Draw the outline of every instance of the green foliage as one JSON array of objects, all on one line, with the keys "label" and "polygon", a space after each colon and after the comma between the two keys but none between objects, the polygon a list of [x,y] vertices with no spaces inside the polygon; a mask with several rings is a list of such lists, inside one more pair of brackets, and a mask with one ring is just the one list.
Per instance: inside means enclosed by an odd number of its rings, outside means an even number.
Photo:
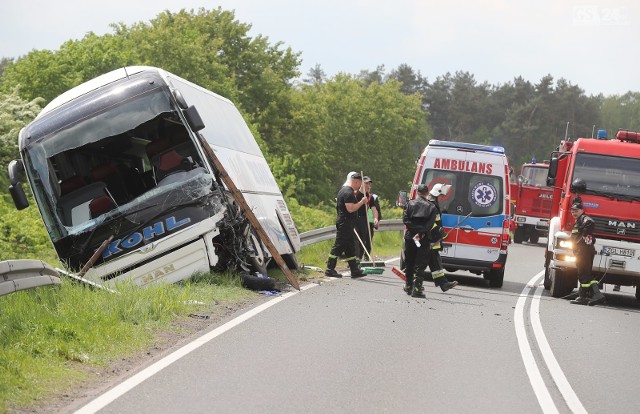
[{"label": "green foliage", "polygon": [[38,211],[31,200],[31,206],[25,210],[17,211],[11,199],[5,194],[0,197],[0,261],[15,259],[32,259],[43,260],[51,264],[57,263],[57,257],[47,234],[45,228]]},{"label": "green foliage", "polygon": [[299,232],[301,233],[316,229],[335,225],[336,216],[335,207],[330,207],[318,206],[314,208],[302,206],[294,199],[291,198],[287,200],[287,204],[293,219]]},{"label": "green foliage", "polygon": [[0,184],[5,192],[8,186],[8,181],[6,173],[6,168],[9,162],[14,159],[19,158],[18,145],[18,136],[21,129],[34,119],[37,114],[41,109],[42,99],[35,99],[29,102],[19,97],[18,88],[16,88],[9,93],[0,93],[0,167],[3,171],[0,174]]},{"label": "green foliage", "polygon": [[373,82],[368,85],[364,82],[347,75],[339,75],[325,82],[304,86],[294,92],[291,135],[283,138],[272,149],[274,153],[290,155],[300,163],[296,173],[296,198],[301,204],[310,205],[321,203],[332,205],[337,191],[345,180],[348,171],[362,171],[376,180],[376,190],[382,198],[395,198],[395,194],[412,173],[417,155],[416,149],[425,145],[429,131],[424,119],[419,95],[403,95],[399,82],[391,81],[381,84]]},{"label": "green foliage", "polygon": [[623,129],[635,131],[640,131],[640,92],[629,92],[621,96],[614,96],[603,98],[601,106],[601,125],[596,129],[607,129],[609,139],[614,138],[615,134],[619,129]]}]

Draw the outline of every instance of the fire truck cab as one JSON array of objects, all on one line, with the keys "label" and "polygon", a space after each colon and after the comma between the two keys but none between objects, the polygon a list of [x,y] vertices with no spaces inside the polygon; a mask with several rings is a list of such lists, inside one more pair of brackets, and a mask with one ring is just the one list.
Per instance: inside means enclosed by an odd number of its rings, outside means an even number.
[{"label": "fire truck cab", "polygon": [[528,241],[532,243],[538,243],[539,237],[547,237],[551,212],[553,193],[552,188],[548,187],[546,181],[549,164],[547,162],[541,163],[537,163],[534,157],[531,163],[523,164],[517,182],[514,196],[516,200],[514,220],[517,227],[514,233],[514,242],[519,244],[524,241]]},{"label": "fire truck cab", "polygon": [[[577,274],[570,236],[574,221],[570,213],[570,205],[577,195],[582,199],[585,211],[595,222],[596,254],[593,263],[593,274],[600,282],[636,287],[636,298],[640,299],[640,132],[618,131],[615,140],[579,138],[575,142],[563,141],[558,150],[552,154],[547,181],[554,191],[552,217],[549,228],[549,235],[545,256],[545,276],[544,285],[554,297],[567,296],[577,285]],[[579,178],[585,181],[587,188],[575,188],[570,184]]]}]

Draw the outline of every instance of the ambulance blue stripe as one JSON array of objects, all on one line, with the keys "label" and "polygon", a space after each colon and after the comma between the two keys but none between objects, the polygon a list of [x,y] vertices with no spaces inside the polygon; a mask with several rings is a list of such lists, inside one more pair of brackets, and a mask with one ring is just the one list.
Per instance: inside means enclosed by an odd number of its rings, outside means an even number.
[{"label": "ambulance blue stripe", "polygon": [[[495,216],[479,217],[468,217],[461,225],[461,227],[471,227],[475,230],[482,228],[493,227],[498,227],[502,228],[504,220],[508,219],[506,215],[493,215]],[[464,216],[452,215],[447,214],[443,214],[442,217],[443,226],[451,228],[455,226],[460,220],[464,219]]]}]

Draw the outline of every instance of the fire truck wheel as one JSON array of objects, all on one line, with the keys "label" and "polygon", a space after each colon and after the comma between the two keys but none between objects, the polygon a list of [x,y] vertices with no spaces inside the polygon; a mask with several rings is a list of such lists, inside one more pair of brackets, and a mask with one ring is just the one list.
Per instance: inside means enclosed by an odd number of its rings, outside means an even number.
[{"label": "fire truck wheel", "polygon": [[560,298],[569,295],[573,290],[576,284],[576,279],[575,275],[569,272],[556,269],[551,269],[550,272],[551,285],[550,289],[551,291],[551,295],[556,298]]},{"label": "fire truck wheel", "polygon": [[529,242],[535,244],[537,244],[539,239],[539,234],[534,230],[533,230],[530,235],[529,238]]},{"label": "fire truck wheel", "polygon": [[637,300],[640,300],[640,285],[639,285],[635,287],[637,288],[636,289],[635,296]]},{"label": "fire truck wheel", "polygon": [[499,288],[503,286],[504,272],[504,268],[499,268],[501,269],[492,269],[489,273],[489,283],[490,287],[492,287]]},{"label": "fire truck wheel", "polygon": [[545,257],[545,262],[544,267],[545,271],[544,276],[544,280],[543,285],[546,290],[550,290],[551,286],[550,271],[549,267],[550,261],[551,255],[552,257],[552,252],[546,252]]},{"label": "fire truck wheel", "polygon": [[524,241],[525,237],[525,231],[524,227],[520,227],[520,226],[516,228],[514,235],[514,242],[518,244],[520,244]]}]

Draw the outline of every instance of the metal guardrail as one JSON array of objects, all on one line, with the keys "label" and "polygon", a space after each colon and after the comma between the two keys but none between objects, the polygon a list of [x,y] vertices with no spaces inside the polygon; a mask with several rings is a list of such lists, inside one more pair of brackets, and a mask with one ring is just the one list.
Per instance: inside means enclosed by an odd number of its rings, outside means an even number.
[{"label": "metal guardrail", "polygon": [[58,285],[61,283],[58,272],[48,264],[40,260],[24,259],[10,260],[0,262],[0,296],[23,290],[50,285]]},{"label": "metal guardrail", "polygon": [[[313,230],[306,232],[300,234],[301,246],[304,246],[335,238],[336,230],[335,226],[331,226]],[[405,229],[401,219],[391,219],[389,220],[384,220],[380,221],[378,231],[401,231]]]}]

